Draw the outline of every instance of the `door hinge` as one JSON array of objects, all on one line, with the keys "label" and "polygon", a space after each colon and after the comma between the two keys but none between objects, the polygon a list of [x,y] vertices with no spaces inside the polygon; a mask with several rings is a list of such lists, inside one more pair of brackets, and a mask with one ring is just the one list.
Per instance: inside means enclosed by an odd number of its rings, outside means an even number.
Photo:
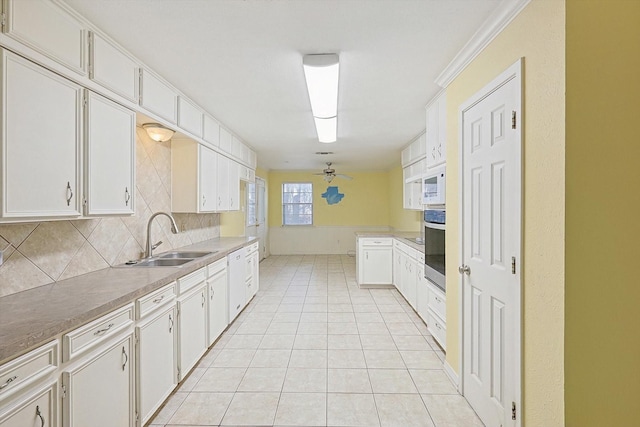
[{"label": "door hinge", "polygon": [[511,270],[512,274],[516,275],[516,258],[514,257],[512,257],[511,264]]},{"label": "door hinge", "polygon": [[61,386],[61,398],[66,398],[67,394],[66,387],[63,383]]},{"label": "door hinge", "polygon": [[137,411],[135,414],[135,418],[136,424],[139,420],[139,414]]},{"label": "door hinge", "polygon": [[516,420],[516,403],[514,402],[512,402],[512,420]]},{"label": "door hinge", "polygon": [[139,67],[138,72],[139,72],[138,79],[138,101],[139,105],[142,105],[143,99],[142,95],[143,75],[143,69]]},{"label": "door hinge", "polygon": [[512,129],[516,129],[516,112],[514,109],[512,112]]}]

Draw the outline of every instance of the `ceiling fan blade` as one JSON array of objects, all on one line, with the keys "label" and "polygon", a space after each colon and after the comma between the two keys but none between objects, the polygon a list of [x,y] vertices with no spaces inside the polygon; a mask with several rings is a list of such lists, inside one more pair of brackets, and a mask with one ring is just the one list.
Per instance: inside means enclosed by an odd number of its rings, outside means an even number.
[{"label": "ceiling fan blade", "polygon": [[341,174],[336,174],[335,176],[340,178],[348,180],[352,180],[354,178],[347,175]]},{"label": "ceiling fan blade", "polygon": [[311,175],[321,175],[319,176],[323,175],[327,175],[324,173],[314,173]]}]

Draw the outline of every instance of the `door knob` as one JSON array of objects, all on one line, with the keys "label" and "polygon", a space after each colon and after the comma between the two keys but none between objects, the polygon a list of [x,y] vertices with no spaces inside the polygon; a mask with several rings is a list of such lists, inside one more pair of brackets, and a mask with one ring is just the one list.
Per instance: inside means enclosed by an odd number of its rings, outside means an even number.
[{"label": "door knob", "polygon": [[463,266],[459,266],[458,269],[459,273],[462,274],[470,275],[470,267],[466,265],[461,265]]}]

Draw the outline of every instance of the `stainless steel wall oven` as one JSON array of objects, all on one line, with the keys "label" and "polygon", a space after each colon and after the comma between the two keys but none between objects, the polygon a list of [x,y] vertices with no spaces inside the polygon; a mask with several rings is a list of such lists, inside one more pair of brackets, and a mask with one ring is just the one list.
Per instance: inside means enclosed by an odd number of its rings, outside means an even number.
[{"label": "stainless steel wall oven", "polygon": [[443,209],[430,209],[424,211],[424,223],[425,265],[424,271],[425,277],[432,282],[446,293],[445,270],[445,227],[446,211]]}]

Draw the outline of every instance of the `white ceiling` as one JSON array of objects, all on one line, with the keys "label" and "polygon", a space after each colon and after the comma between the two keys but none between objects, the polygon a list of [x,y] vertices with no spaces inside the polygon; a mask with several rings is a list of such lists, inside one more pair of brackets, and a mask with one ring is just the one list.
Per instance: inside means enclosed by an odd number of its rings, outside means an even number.
[{"label": "white ceiling", "polygon": [[[212,114],[257,151],[260,166],[270,169],[322,169],[325,161],[333,161],[337,171],[384,170],[399,164],[399,149],[425,129],[424,106],[439,90],[434,80],[480,26],[500,4],[499,0],[67,0],[68,4]],[[302,69],[302,55],[309,53],[335,53],[340,54],[340,77],[337,143],[321,144],[317,140]],[[319,151],[333,151],[331,156],[315,155]]]}]

